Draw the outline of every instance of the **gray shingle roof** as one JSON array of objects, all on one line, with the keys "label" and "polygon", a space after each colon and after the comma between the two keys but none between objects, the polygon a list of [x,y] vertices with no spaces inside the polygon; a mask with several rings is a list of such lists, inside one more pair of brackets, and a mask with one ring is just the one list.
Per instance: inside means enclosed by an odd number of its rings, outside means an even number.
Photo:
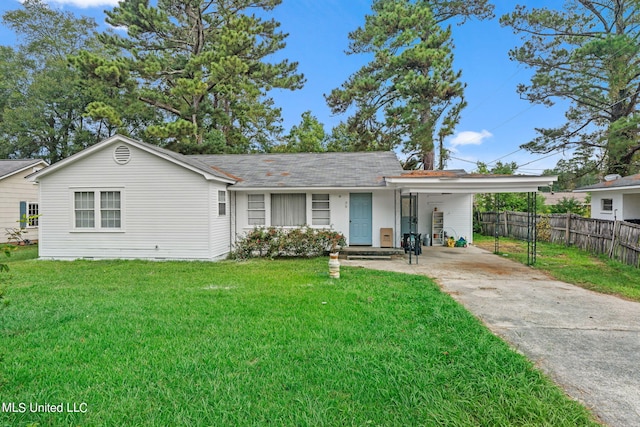
[{"label": "gray shingle roof", "polygon": [[609,181],[605,181],[595,184],[578,188],[573,191],[584,191],[614,188],[627,187],[631,187],[640,186],[640,174],[636,174]]},{"label": "gray shingle roof", "polygon": [[2,159],[4,160],[0,160],[0,180],[19,171],[38,164],[44,162],[40,159],[32,159],[10,160],[6,160]]},{"label": "gray shingle roof", "polygon": [[330,153],[290,153],[238,155],[193,155],[188,157],[230,174],[239,181],[232,187],[237,189],[248,188],[356,187],[385,187],[384,176],[399,176],[403,171],[394,152],[332,152]]}]

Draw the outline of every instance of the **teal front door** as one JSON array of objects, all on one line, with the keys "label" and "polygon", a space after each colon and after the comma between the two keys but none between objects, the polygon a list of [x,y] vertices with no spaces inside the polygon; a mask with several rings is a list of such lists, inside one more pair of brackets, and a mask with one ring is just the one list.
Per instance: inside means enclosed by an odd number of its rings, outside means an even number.
[{"label": "teal front door", "polygon": [[350,193],[350,218],[349,241],[349,245],[372,245],[372,193]]}]

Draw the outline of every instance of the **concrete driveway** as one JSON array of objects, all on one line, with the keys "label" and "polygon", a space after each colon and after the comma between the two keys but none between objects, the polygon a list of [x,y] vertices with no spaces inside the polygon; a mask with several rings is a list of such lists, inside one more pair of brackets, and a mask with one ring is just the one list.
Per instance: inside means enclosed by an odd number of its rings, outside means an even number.
[{"label": "concrete driveway", "polygon": [[345,265],[425,275],[435,279],[441,288],[483,321],[487,327],[529,358],[571,396],[585,405],[605,424],[611,426],[640,426],[640,304],[593,292],[555,280],[536,270],[476,247],[463,248],[428,247],[418,259],[418,263],[409,265],[408,258],[389,261],[344,260],[340,264]]}]

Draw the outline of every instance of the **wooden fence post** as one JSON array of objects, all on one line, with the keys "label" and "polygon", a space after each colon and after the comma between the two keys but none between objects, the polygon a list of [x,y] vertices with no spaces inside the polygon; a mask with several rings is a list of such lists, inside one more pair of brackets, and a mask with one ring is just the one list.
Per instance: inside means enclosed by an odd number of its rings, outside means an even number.
[{"label": "wooden fence post", "polygon": [[567,212],[566,220],[565,237],[565,245],[568,246],[569,246],[570,242],[570,229],[571,215],[571,211]]},{"label": "wooden fence post", "polygon": [[619,228],[620,222],[616,220],[614,223],[613,231],[612,235],[611,244],[608,255],[610,259],[613,257],[614,247],[615,245],[616,235],[619,231]]},{"label": "wooden fence post", "polygon": [[506,237],[510,236],[509,235],[508,230],[508,212],[506,211],[504,211],[504,234],[502,234]]}]

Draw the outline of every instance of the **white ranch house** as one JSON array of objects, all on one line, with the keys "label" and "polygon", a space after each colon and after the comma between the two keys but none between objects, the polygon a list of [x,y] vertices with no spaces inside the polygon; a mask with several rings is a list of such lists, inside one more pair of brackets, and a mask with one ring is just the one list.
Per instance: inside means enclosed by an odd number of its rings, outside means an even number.
[{"label": "white ranch house", "polygon": [[392,230],[391,246],[400,247],[403,233],[408,232],[409,204],[416,207],[417,223],[413,229],[426,236],[432,233],[432,216],[435,209],[442,214],[445,231],[451,236],[472,240],[472,195],[481,192],[536,192],[539,186],[546,186],[557,177],[523,176],[494,176],[467,174],[463,171],[404,171],[394,153],[390,152],[200,155],[186,156],[122,136],[116,135],[46,168],[33,176],[40,189],[40,257],[52,259],[101,258],[189,259],[212,260],[227,256],[235,240],[256,226],[294,227],[304,225],[321,228],[331,228],[344,234],[349,246],[382,247],[381,229]]},{"label": "white ranch house", "polygon": [[624,177],[616,176],[608,176],[606,180],[600,183],[575,189],[574,192],[591,194],[591,218],[610,220],[620,220],[640,223],[640,174],[636,174]]},{"label": "white ranch house", "polygon": [[[38,220],[35,216],[39,213],[38,190],[36,184],[24,178],[49,165],[42,159],[25,159],[23,160],[0,160],[0,242],[5,242],[9,240],[8,230],[16,228],[26,229],[25,239],[38,240]],[[25,218],[31,216],[32,220],[20,221]]]}]

